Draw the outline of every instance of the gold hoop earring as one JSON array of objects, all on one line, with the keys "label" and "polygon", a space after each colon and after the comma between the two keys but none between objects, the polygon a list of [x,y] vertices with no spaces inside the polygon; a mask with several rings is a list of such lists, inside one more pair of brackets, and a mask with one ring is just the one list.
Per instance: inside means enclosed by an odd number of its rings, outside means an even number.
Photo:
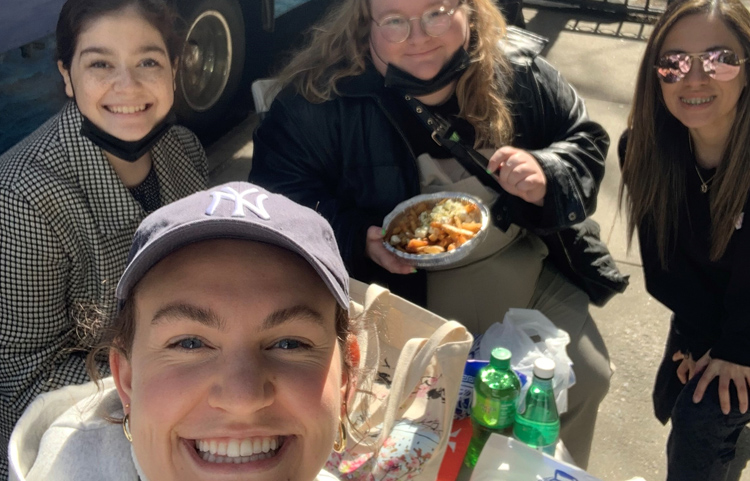
[{"label": "gold hoop earring", "polygon": [[122,425],[124,434],[128,441],[132,443],[132,436],[130,431],[129,422],[129,413],[124,416],[124,417],[122,421]]},{"label": "gold hoop earring", "polygon": [[336,453],[342,453],[346,449],[347,439],[347,433],[344,424],[343,420],[340,420],[338,429],[339,433],[339,439],[334,442],[333,449]]}]

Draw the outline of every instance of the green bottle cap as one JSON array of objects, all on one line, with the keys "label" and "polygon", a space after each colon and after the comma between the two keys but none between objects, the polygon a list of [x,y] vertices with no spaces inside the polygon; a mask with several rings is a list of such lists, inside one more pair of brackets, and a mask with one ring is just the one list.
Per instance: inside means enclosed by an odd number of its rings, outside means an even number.
[{"label": "green bottle cap", "polygon": [[510,368],[511,353],[508,349],[500,347],[493,349],[491,353],[490,365],[495,368],[498,369],[506,370]]}]

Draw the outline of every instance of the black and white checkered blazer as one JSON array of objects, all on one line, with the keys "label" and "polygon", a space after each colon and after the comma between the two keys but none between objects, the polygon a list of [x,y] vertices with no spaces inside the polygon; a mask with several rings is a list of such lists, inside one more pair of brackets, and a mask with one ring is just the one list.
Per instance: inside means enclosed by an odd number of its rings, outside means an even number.
[{"label": "black and white checkered blazer", "polygon": [[[61,112],[0,158],[0,451],[7,453],[7,442],[15,422],[36,395],[66,385],[86,382],[85,352],[73,352],[82,345],[82,334],[76,322],[97,307],[107,316],[113,314],[115,286],[124,268],[134,232],[146,214],[120,180],[100,149],[79,134],[82,117],[74,102],[69,102]],[[205,188],[207,183],[207,159],[198,139],[184,127],[173,127],[151,150],[163,205]],[[0,476],[7,477],[7,454],[0,456]]]}]

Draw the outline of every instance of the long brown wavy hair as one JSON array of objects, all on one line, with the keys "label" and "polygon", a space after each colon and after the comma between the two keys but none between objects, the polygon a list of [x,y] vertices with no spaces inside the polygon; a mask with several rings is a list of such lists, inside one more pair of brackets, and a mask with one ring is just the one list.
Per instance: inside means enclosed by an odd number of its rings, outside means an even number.
[{"label": "long brown wavy hair", "polygon": [[[499,45],[500,40],[505,37],[506,24],[502,14],[492,0],[464,0],[460,7],[468,10],[470,29],[469,53],[471,58],[471,65],[458,81],[456,92],[460,109],[459,116],[470,122],[476,131],[476,147],[498,147],[510,142],[513,137],[511,114],[507,104],[507,93],[512,84],[512,72],[510,64]],[[369,39],[372,21],[369,0],[341,0],[311,32],[311,39],[307,46],[294,54],[291,60],[278,75],[280,88],[291,85],[311,103],[322,103],[338,95],[337,82],[344,78],[361,74],[365,71],[366,61],[370,54]]]},{"label": "long brown wavy hair", "polygon": [[[625,203],[628,215],[628,239],[630,243],[637,227],[651,229],[655,235],[661,267],[666,268],[669,251],[673,248],[678,228],[678,212],[680,205],[685,202],[685,184],[687,172],[693,167],[686,165],[686,159],[691,159],[688,129],[669,112],[664,103],[659,82],[653,67],[667,35],[676,23],[687,16],[697,14],[720,18],[742,45],[744,52],[737,52],[742,58],[748,57],[750,50],[750,13],[740,0],[684,0],[671,3],[656,24],[647,44],[637,79],[637,83],[628,122],[629,133],[623,166],[619,197],[620,206]],[[722,257],[735,230],[736,219],[743,210],[750,190],[750,144],[747,140],[750,135],[750,98],[745,89],[738,100],[735,120],[728,137],[722,161],[717,170],[710,193],[711,237],[710,258],[715,261]],[[747,85],[748,73],[743,65],[743,72]]]}]

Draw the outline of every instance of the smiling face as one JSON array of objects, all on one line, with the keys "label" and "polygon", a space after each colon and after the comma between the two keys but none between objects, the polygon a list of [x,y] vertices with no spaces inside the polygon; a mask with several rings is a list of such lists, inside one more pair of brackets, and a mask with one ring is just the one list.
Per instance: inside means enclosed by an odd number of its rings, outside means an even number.
[{"label": "smiling face", "polygon": [[[376,67],[381,74],[385,75],[389,62],[423,81],[432,79],[450,59],[461,46],[468,47],[469,29],[467,15],[463,6],[459,6],[451,19],[450,29],[444,34],[438,37],[431,37],[424,32],[418,19],[411,21],[409,38],[400,43],[389,42],[383,35],[382,29],[373,23],[371,28],[370,39],[371,56]],[[425,11],[445,4],[449,10],[459,5],[457,0],[370,0],[371,16],[377,23],[392,15],[400,15],[408,18],[421,17]]]},{"label": "smiling face", "polygon": [[174,102],[174,69],[170,62],[163,36],[132,7],[96,18],[79,35],[69,71],[63,67],[62,62],[57,63],[63,77],[67,95],[75,100],[82,114],[97,126],[109,134],[124,141],[136,141],[141,139],[166,117]]},{"label": "smiling face", "polygon": [[331,453],[339,422],[343,392],[342,358],[335,327],[336,301],[309,264],[289,251],[265,244],[235,240],[213,240],[191,245],[163,259],[140,281],[135,292],[136,329],[129,361],[113,350],[110,361],[123,404],[130,404],[130,424],[136,456],[148,479],[171,480],[280,480],[313,481]]},{"label": "smiling face", "polygon": [[[720,81],[713,79],[703,71],[702,62],[694,57],[690,71],[681,81],[669,84],[660,80],[661,90],[666,107],[681,123],[690,129],[697,129],[712,135],[722,136],[728,133],[735,118],[737,102],[747,81],[745,67],[741,66],[740,74],[732,80]],[[746,54],[737,38],[723,21],[715,17],[710,17],[704,14],[694,14],[686,17],[678,21],[667,34],[658,56],[668,53],[680,52],[698,53],[717,48],[733,50],[741,58],[745,58]]]}]

